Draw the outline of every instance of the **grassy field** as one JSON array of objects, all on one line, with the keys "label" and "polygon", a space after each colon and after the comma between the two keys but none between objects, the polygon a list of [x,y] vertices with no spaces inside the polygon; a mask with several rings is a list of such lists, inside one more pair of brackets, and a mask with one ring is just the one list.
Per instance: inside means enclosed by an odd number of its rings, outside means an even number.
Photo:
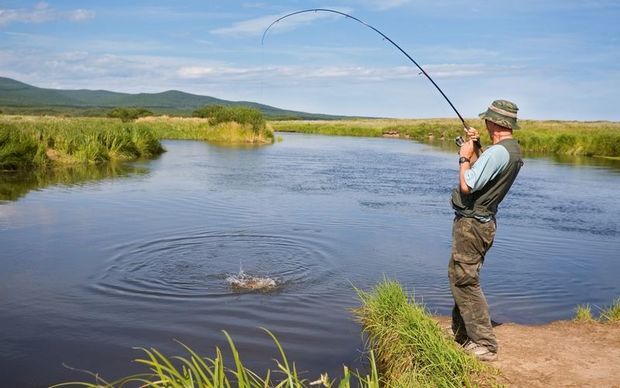
[{"label": "grassy field", "polygon": [[150,117],[124,123],[117,119],[107,118],[71,118],[40,116],[20,116],[0,115],[0,170],[10,170],[57,165],[84,164],[94,164],[102,162],[153,157],[164,152],[159,139],[192,139],[233,144],[241,143],[265,144],[274,142],[273,131],[268,127],[257,129],[250,125],[231,122],[210,125],[207,119],[191,118]]},{"label": "grassy field", "polygon": [[[515,131],[514,136],[519,140],[524,152],[620,158],[620,123],[616,122],[537,121],[525,120],[520,121],[521,129]],[[391,136],[416,140],[440,145],[442,141],[452,143],[455,137],[463,134],[462,125],[458,119],[379,119],[373,120],[317,121],[271,121],[273,128],[277,131],[349,136],[365,136],[370,137]],[[484,124],[481,120],[468,120],[469,125],[476,127],[481,133],[483,145],[489,143]]]}]

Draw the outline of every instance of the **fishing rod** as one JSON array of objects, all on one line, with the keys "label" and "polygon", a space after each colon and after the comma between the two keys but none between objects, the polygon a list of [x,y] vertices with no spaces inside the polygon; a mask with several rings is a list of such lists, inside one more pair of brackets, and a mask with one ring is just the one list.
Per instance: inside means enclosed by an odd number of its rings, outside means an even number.
[{"label": "fishing rod", "polygon": [[[469,126],[458,111],[451,101],[437,84],[421,66],[404,50],[390,38],[382,32],[373,26],[349,14],[336,10],[325,8],[315,8],[311,9],[305,9],[289,13],[273,21],[264,31],[261,40],[261,45],[264,45],[264,41],[267,33],[271,28],[273,26],[282,20],[289,17],[300,14],[312,12],[326,12],[341,15],[358,22],[374,31],[380,35],[394,46],[410,60],[435,87],[445,99],[461,121],[465,129],[470,130]],[[476,145],[480,147],[479,139],[475,141]]]}]

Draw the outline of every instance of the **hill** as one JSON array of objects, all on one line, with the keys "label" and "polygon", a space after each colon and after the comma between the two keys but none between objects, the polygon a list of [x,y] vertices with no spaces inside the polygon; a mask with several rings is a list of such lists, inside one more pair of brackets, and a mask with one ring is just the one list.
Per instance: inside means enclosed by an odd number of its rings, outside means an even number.
[{"label": "hill", "polygon": [[0,110],[11,113],[55,113],[94,116],[103,115],[113,107],[140,107],[161,114],[190,115],[195,109],[208,105],[218,104],[228,106],[242,105],[257,108],[268,118],[304,119],[308,120],[327,119],[340,119],[345,117],[302,112],[281,109],[271,106],[248,101],[232,101],[220,99],[214,97],[191,94],[176,90],[171,90],[158,93],[144,93],[134,94],[114,92],[105,90],[70,90],[39,88],[10,78],[0,77]]}]

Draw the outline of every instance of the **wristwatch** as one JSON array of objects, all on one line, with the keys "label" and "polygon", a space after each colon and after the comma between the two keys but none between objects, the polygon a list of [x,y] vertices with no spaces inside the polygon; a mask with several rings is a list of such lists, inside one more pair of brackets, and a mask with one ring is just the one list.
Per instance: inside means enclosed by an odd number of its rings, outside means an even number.
[{"label": "wristwatch", "polygon": [[471,163],[470,159],[466,157],[461,156],[459,159],[459,165],[465,163],[465,162],[470,163]]}]

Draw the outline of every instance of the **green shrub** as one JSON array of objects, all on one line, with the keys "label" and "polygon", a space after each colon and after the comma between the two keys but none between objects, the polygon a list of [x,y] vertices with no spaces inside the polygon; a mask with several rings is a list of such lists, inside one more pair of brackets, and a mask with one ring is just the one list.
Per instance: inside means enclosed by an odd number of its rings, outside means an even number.
[{"label": "green shrub", "polygon": [[119,118],[123,122],[127,122],[135,120],[141,117],[153,116],[153,112],[144,108],[130,108],[120,107],[114,109],[107,114],[108,117],[113,118]]},{"label": "green shrub", "polygon": [[225,109],[225,107],[221,105],[209,105],[202,108],[200,108],[192,112],[192,117],[207,118],[214,117],[217,113]]},{"label": "green shrub", "polygon": [[251,125],[253,131],[256,133],[263,131],[266,127],[266,123],[262,113],[257,109],[249,107],[241,106],[226,107],[219,105],[211,105],[199,109],[193,112],[193,116],[196,117],[208,118],[211,125],[215,125],[228,122],[235,122],[241,124],[247,124]]}]

